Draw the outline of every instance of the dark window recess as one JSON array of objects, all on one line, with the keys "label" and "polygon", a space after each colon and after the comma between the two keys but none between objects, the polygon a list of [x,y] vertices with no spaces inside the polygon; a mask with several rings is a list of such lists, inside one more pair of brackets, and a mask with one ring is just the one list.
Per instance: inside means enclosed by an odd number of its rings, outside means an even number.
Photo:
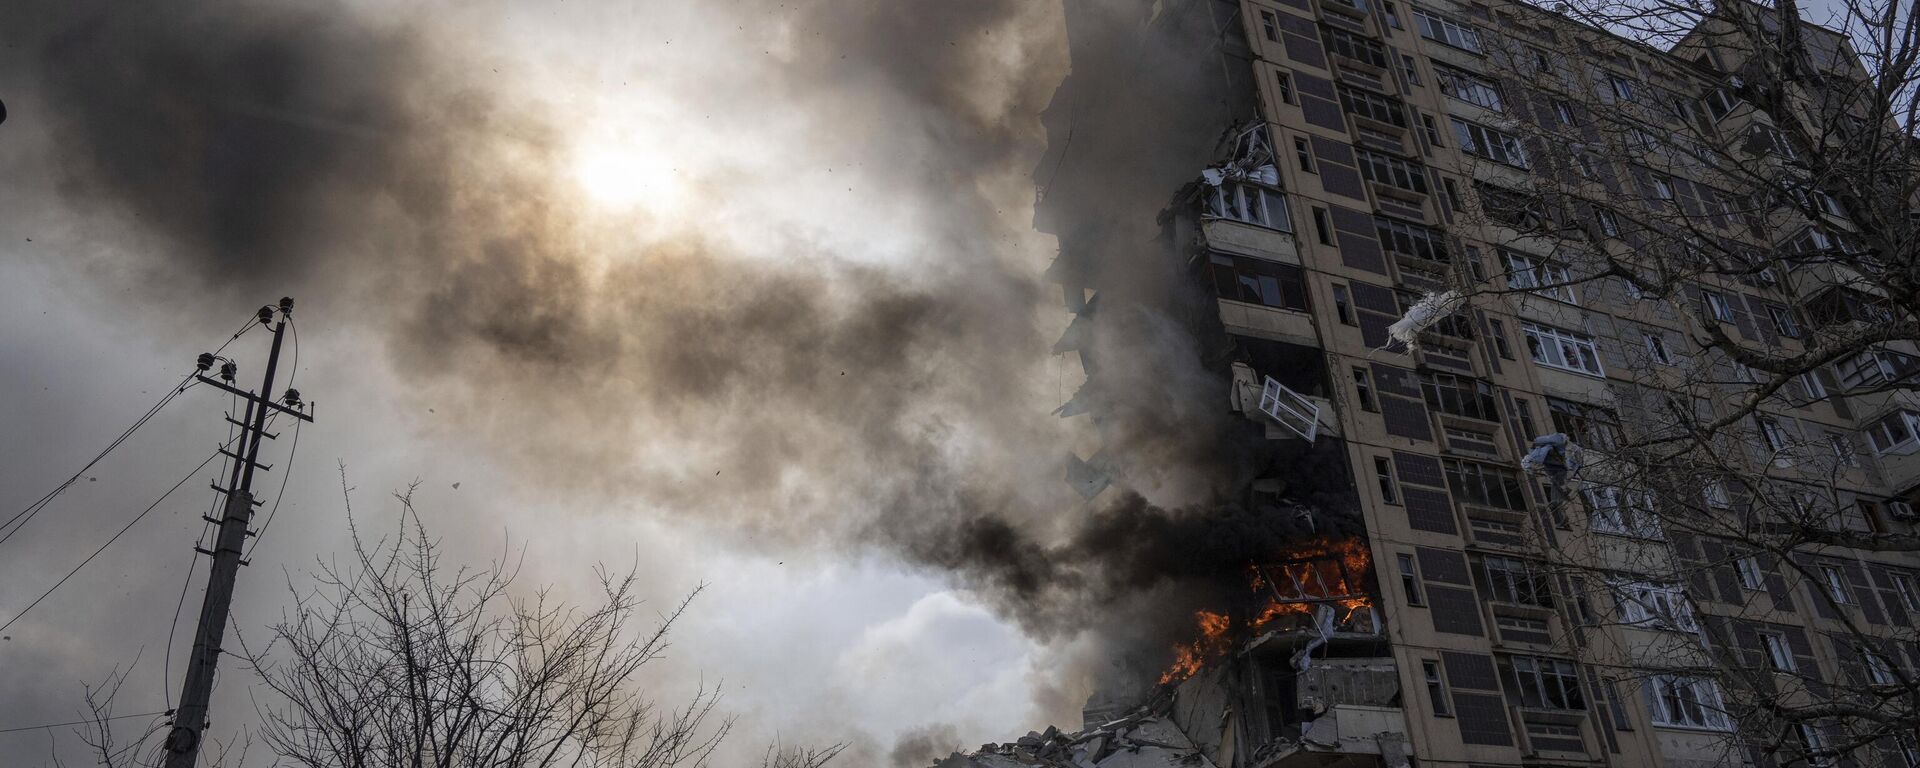
[{"label": "dark window recess", "polygon": [[1383,501],[1389,504],[1397,504],[1399,497],[1390,460],[1384,457],[1375,457],[1374,464],[1377,478]]},{"label": "dark window recess", "polygon": [[1389,61],[1383,45],[1376,41],[1339,29],[1325,28],[1324,39],[1330,53],[1369,64],[1383,70],[1389,68]]},{"label": "dark window recess", "polygon": [[1552,607],[1551,588],[1534,564],[1513,558],[1489,555],[1482,559],[1480,571],[1482,594],[1489,601],[1545,607]]},{"label": "dark window recess", "polygon": [[1362,176],[1370,181],[1425,195],[1428,190],[1427,178],[1423,167],[1403,159],[1365,149],[1356,149],[1356,156]]},{"label": "dark window recess", "polygon": [[1517,472],[1502,467],[1454,459],[1442,459],[1443,471],[1454,497],[1461,502],[1521,511],[1526,510],[1524,485]]},{"label": "dark window recess", "polygon": [[1260,15],[1264,36],[1269,41],[1276,43],[1280,42],[1278,26],[1278,19],[1274,12],[1267,10],[1260,10]]},{"label": "dark window recess", "polygon": [[1489,328],[1492,336],[1497,354],[1502,358],[1510,360],[1514,358],[1504,327],[1504,323],[1498,319],[1488,319]]},{"label": "dark window recess", "polygon": [[1445,262],[1450,260],[1444,233],[1422,225],[1385,217],[1376,216],[1374,220],[1377,234],[1385,251],[1394,254],[1401,254],[1427,260]]},{"label": "dark window recess", "polygon": [[1215,253],[1210,258],[1215,285],[1220,297],[1269,306],[1304,311],[1308,309],[1304,274],[1299,267],[1249,257],[1235,256]]},{"label": "dark window recess", "polygon": [[1301,171],[1307,173],[1316,173],[1314,159],[1310,143],[1307,139],[1298,137],[1293,140],[1298,166]]},{"label": "dark window recess", "polygon": [[[1425,602],[1420,589],[1420,581],[1413,555],[1402,553],[1396,555],[1397,567],[1408,604],[1414,606],[1423,606]],[[1425,662],[1430,665],[1434,662]]]},{"label": "dark window recess", "polygon": [[1352,373],[1357,394],[1357,402],[1362,411],[1374,412],[1378,410],[1368,369],[1354,366]]},{"label": "dark window recess", "polygon": [[1513,402],[1516,415],[1522,430],[1525,440],[1529,441],[1541,434],[1538,430],[1534,421],[1530,406],[1530,402],[1526,399],[1516,398]]},{"label": "dark window recess", "polygon": [[1338,92],[1344,109],[1349,113],[1381,123],[1385,123],[1405,128],[1408,124],[1404,105],[1397,99],[1360,89],[1342,86]]},{"label": "dark window recess", "polygon": [[1449,698],[1438,662],[1424,659],[1421,663],[1425,682],[1433,714],[1441,716],[1451,716]]},{"label": "dark window recess", "polygon": [[1322,245],[1332,246],[1331,225],[1328,212],[1323,208],[1313,207],[1312,212],[1317,242]]},{"label": "dark window recess", "polygon": [[1483,212],[1492,221],[1521,231],[1551,228],[1554,222],[1544,201],[1535,195],[1490,184],[1476,181],[1475,190],[1479,197]]},{"label": "dark window recess", "polygon": [[1442,413],[1488,421],[1498,421],[1499,417],[1492,385],[1476,379],[1445,373],[1422,371],[1419,376],[1422,393],[1427,404],[1431,408]]},{"label": "dark window recess", "polygon": [[[1275,74],[1278,93],[1283,103],[1291,105],[1298,105],[1290,74],[1285,72],[1280,72]],[[1296,139],[1296,144],[1301,140]]]},{"label": "dark window recess", "polygon": [[1346,285],[1335,284],[1331,286],[1336,315],[1339,322],[1349,326],[1356,325],[1350,292]]},{"label": "dark window recess", "polygon": [[1576,443],[1584,447],[1608,450],[1618,448],[1622,442],[1618,420],[1613,411],[1609,409],[1556,398],[1548,397],[1547,401],[1555,431],[1568,435]]},{"label": "dark window recess", "polygon": [[1575,665],[1566,660],[1528,656],[1514,656],[1502,661],[1507,684],[1511,686],[1509,694],[1519,699],[1522,706],[1541,709],[1582,710],[1586,708]]}]

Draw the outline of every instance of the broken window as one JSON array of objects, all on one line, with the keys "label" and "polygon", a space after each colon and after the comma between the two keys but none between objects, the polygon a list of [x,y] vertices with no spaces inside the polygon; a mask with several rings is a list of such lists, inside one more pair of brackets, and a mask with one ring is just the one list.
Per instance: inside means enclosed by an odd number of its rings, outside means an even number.
[{"label": "broken window", "polygon": [[1676,585],[1645,582],[1616,582],[1613,586],[1621,608],[1622,622],[1634,626],[1668,631],[1697,632],[1697,626],[1691,606],[1681,589]]},{"label": "broken window", "polygon": [[1509,250],[1500,249],[1508,270],[1507,280],[1509,289],[1525,290],[1531,293],[1571,304],[1578,304],[1569,270],[1564,265],[1538,257]]},{"label": "broken window", "polygon": [[1484,594],[1490,601],[1552,608],[1551,590],[1546,580],[1538,575],[1536,568],[1530,563],[1510,557],[1488,555],[1482,559],[1481,575]]},{"label": "broken window", "polygon": [[1672,675],[1659,675],[1651,678],[1648,684],[1651,691],[1649,706],[1651,719],[1656,725],[1724,730],[1731,727],[1717,684],[1711,680]]},{"label": "broken window", "polygon": [[1346,112],[1375,122],[1388,124],[1403,128],[1408,127],[1404,106],[1399,100],[1369,91],[1342,85],[1339,90],[1341,102]]},{"label": "broken window", "polygon": [[1617,448],[1622,442],[1618,418],[1611,409],[1548,396],[1547,401],[1555,431],[1566,434],[1582,447],[1610,450]]},{"label": "broken window", "polygon": [[1389,504],[1397,504],[1399,497],[1390,460],[1384,457],[1374,457],[1374,464],[1377,480],[1383,502]]},{"label": "broken window", "polygon": [[1221,298],[1301,311],[1308,309],[1304,274],[1299,267],[1251,257],[1214,253],[1210,257],[1215,285]]},{"label": "broken window", "polygon": [[1408,604],[1414,606],[1421,606],[1425,604],[1421,593],[1417,568],[1414,558],[1411,554],[1401,553],[1396,555],[1396,562]]},{"label": "broken window", "polygon": [[1421,660],[1423,674],[1433,714],[1440,716],[1450,716],[1450,701],[1439,663],[1433,660]]},{"label": "broken window", "polygon": [[1366,368],[1354,367],[1352,373],[1357,393],[1357,401],[1361,411],[1374,412],[1378,410],[1375,399],[1369,373]]},{"label": "broken window", "polygon": [[1226,181],[1210,188],[1206,198],[1208,215],[1291,232],[1290,216],[1283,193],[1250,183]]}]

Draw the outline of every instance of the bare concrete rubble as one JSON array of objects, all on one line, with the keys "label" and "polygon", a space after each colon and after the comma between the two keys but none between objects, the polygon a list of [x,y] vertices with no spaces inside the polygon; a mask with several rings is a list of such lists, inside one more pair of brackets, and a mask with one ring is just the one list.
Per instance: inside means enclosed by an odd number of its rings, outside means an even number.
[{"label": "bare concrete rubble", "polygon": [[1170,717],[1171,696],[1163,696],[1121,718],[1069,734],[1050,727],[1044,732],[1030,732],[1014,742],[983,745],[980,750],[970,755],[957,753],[935,764],[935,768],[1012,768],[1018,766],[1039,766],[1066,768],[1217,768]]}]

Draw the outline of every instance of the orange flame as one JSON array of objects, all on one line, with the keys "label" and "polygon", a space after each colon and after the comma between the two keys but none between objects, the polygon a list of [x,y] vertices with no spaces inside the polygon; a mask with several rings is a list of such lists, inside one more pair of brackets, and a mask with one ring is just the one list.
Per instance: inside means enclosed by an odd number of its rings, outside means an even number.
[{"label": "orange flame", "polygon": [[[1357,538],[1314,540],[1284,554],[1279,565],[1248,567],[1248,585],[1251,591],[1269,593],[1265,607],[1250,616],[1244,627],[1255,635],[1282,616],[1311,616],[1317,605],[1331,605],[1339,610],[1338,624],[1350,622],[1357,611],[1372,604],[1364,594],[1363,577],[1371,563],[1365,542]],[[1194,612],[1198,636],[1193,641],[1173,647],[1174,660],[1158,679],[1161,684],[1180,682],[1194,675],[1211,660],[1226,655],[1232,648],[1232,620],[1225,614],[1202,610]]]}]

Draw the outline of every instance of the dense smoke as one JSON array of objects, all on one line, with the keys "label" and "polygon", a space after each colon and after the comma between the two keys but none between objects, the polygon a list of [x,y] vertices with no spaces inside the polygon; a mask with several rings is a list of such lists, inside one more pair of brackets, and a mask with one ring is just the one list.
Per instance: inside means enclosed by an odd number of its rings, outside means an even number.
[{"label": "dense smoke", "polygon": [[[1158,139],[1185,148],[1127,167],[1079,171],[1048,194],[1057,209],[1082,194],[1081,215],[1065,217],[1075,243],[1110,249],[1099,279],[1119,299],[1100,331],[1112,356],[1098,392],[1110,448],[1149,495],[1110,490],[1089,513],[1061,480],[1066,448],[1046,349],[1063,321],[1039,263],[1009,247],[1029,226],[1011,211],[1043,142],[1036,119],[1063,78],[1061,40],[1031,34],[1036,11],[1024,2],[757,5],[723,13],[783,25],[778,60],[752,70],[758,90],[730,95],[732,116],[804,104],[830,119],[802,128],[823,165],[866,166],[849,180],[905,199],[924,252],[899,265],[843,257],[803,230],[763,233],[751,253],[714,222],[634,235],[593,220],[567,174],[569,118],[527,85],[493,73],[492,59],[412,19],[379,19],[325,3],[288,8],[230,1],[183,8],[97,2],[33,4],[0,34],[1,65],[34,73],[14,118],[43,121],[62,162],[67,195],[102,221],[126,222],[162,244],[125,268],[161,302],[208,290],[316,296],[380,333],[389,363],[510,466],[600,494],[731,524],[784,541],[858,542],[951,572],[1035,635],[1056,636],[1141,619],[1136,640],[1160,648],[1201,597],[1148,600],[1221,582],[1307,529],[1235,495],[1269,468],[1244,456],[1259,437],[1228,418],[1218,356],[1188,333],[1196,293],[1150,223],[1176,187],[1193,176],[1238,108],[1230,104],[1146,104],[1125,119],[1081,113],[1080,153]],[[1090,73],[1124,48],[1102,49],[1100,37],[1136,35],[1148,3],[1071,3]],[[1156,69],[1151,56],[1102,76],[1075,74],[1072,88],[1108,88],[1135,78],[1144,94],[1182,93],[1192,68]],[[702,178],[687,190],[686,211],[727,210],[728,179]],[[1198,19],[1197,40],[1220,39]]]}]

